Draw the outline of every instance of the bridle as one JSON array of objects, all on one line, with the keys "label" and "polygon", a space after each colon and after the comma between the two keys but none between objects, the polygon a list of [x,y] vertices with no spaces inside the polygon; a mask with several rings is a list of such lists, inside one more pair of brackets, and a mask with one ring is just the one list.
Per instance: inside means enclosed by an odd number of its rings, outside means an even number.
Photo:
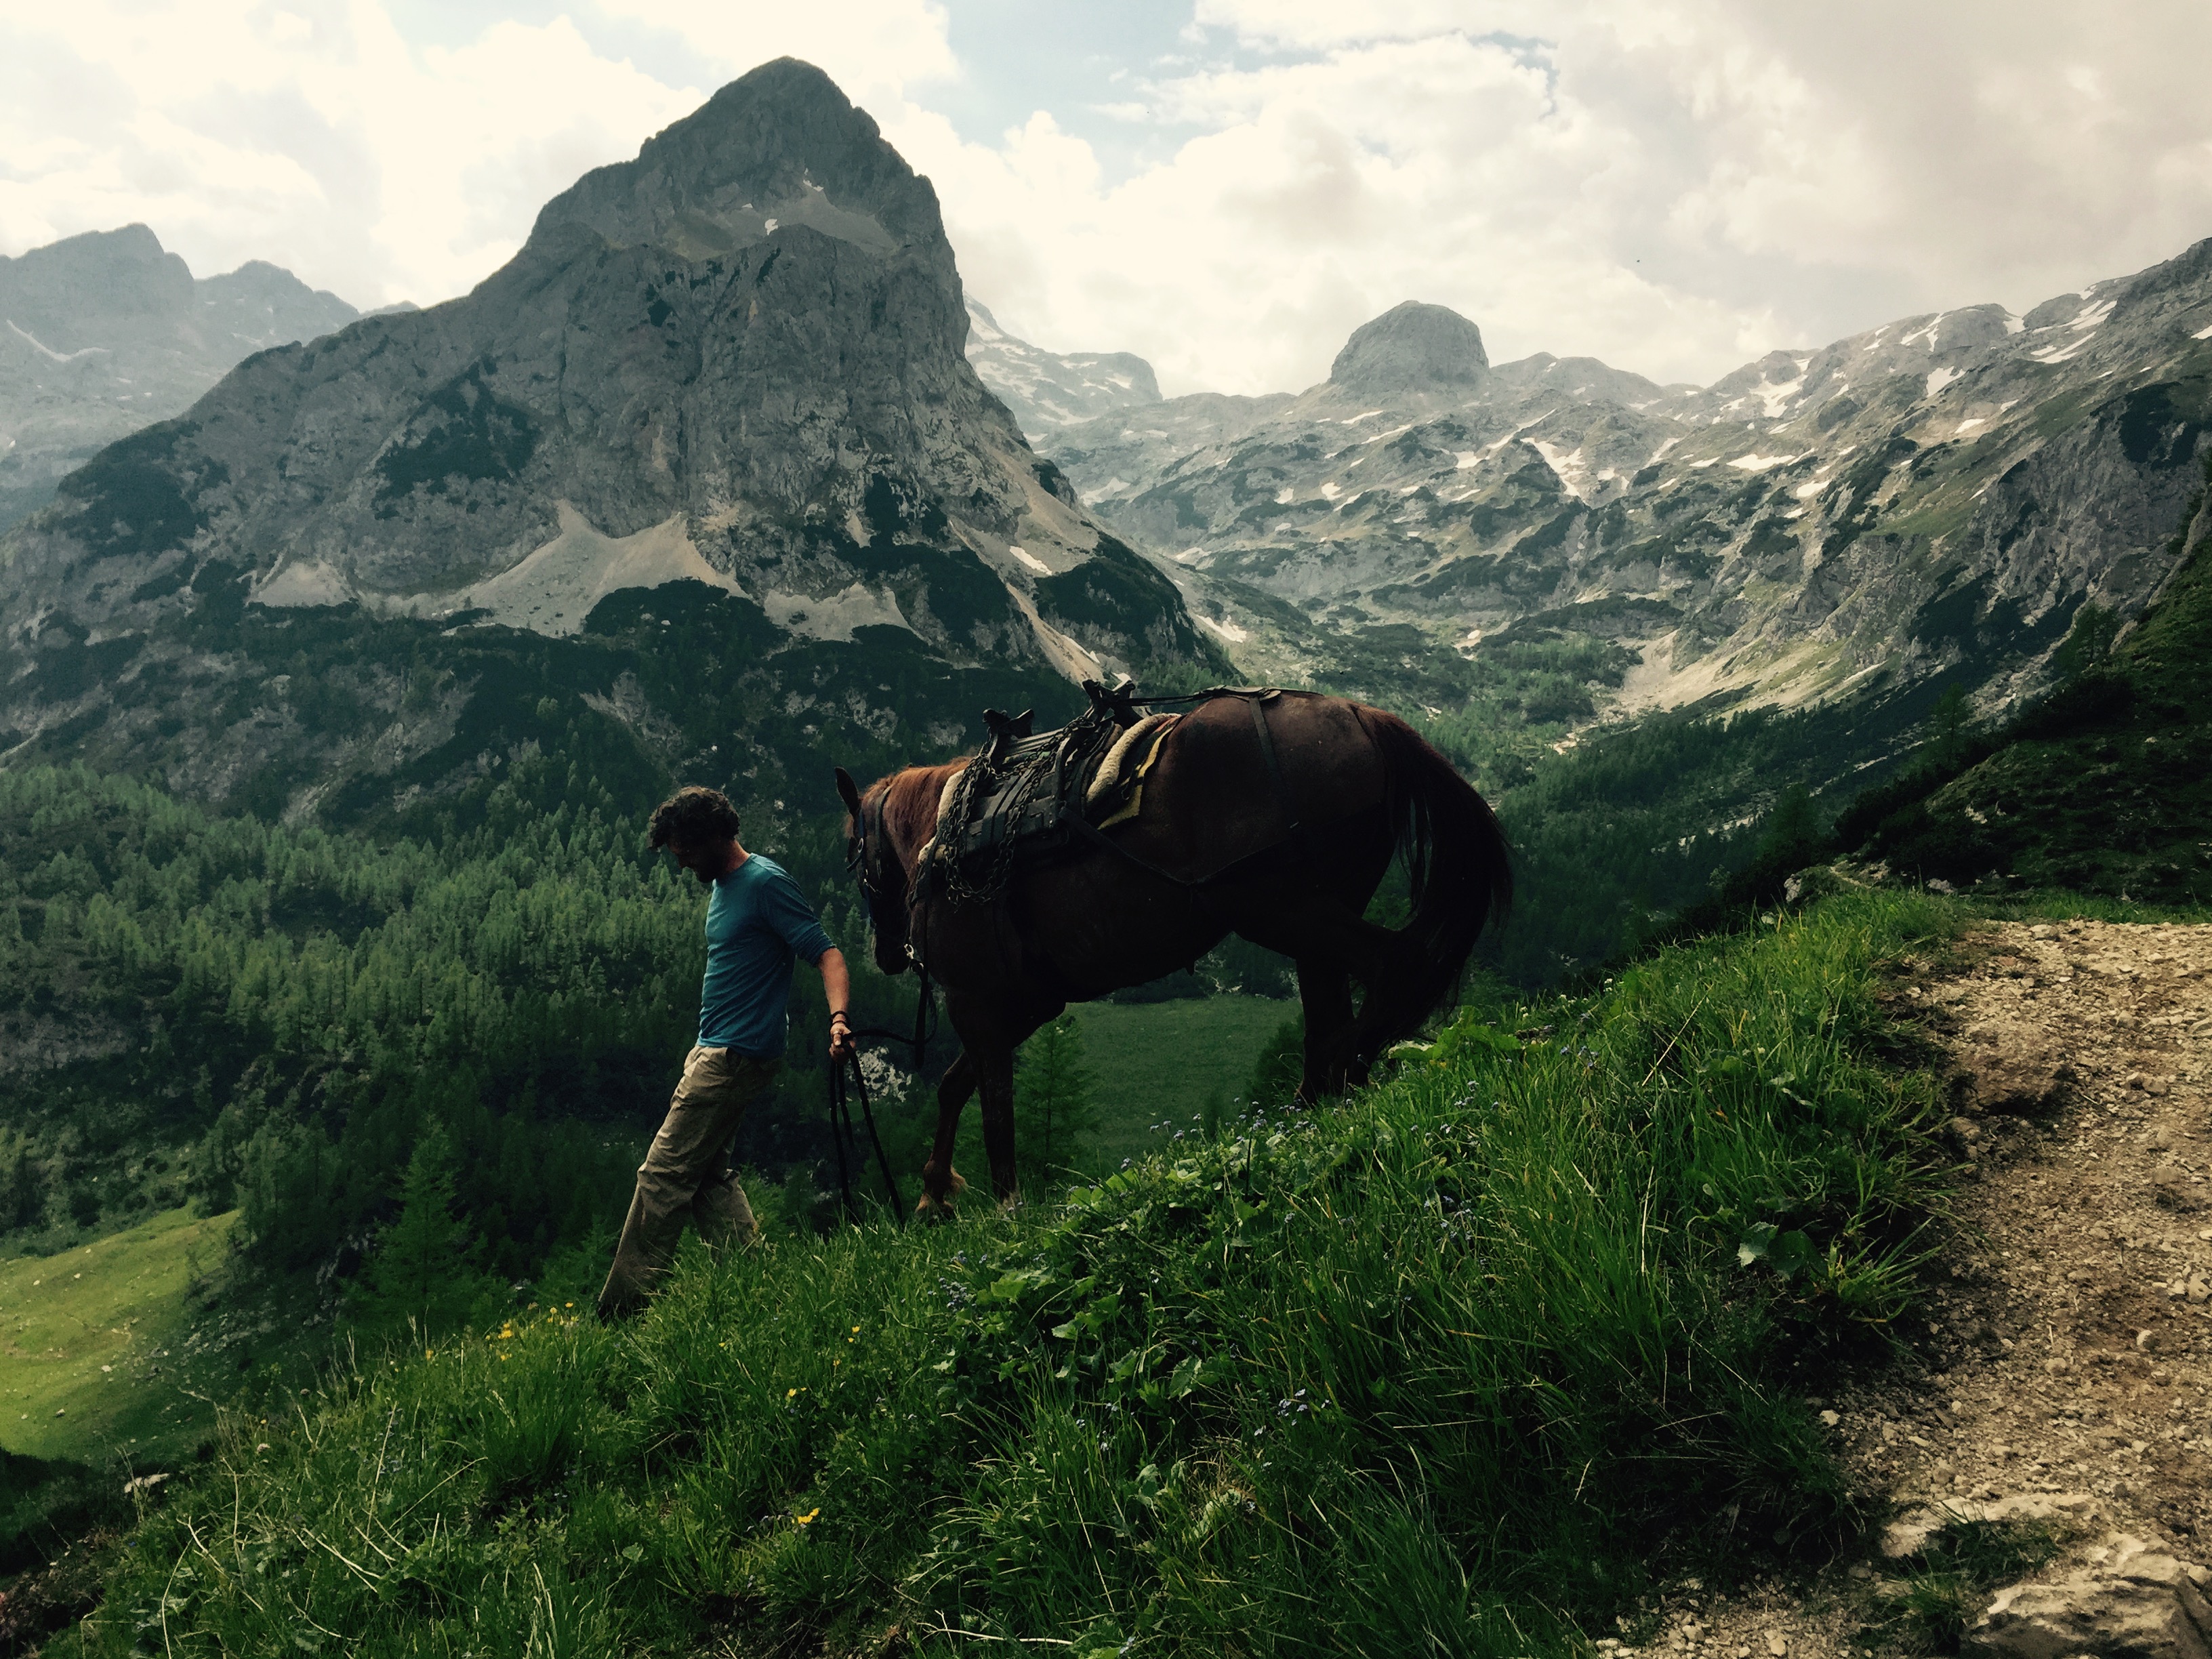
[{"label": "bridle", "polygon": [[845,865],[869,903],[871,927],[878,927],[890,903],[880,866],[880,850],[884,841],[884,817],[888,787],[864,795],[853,818],[853,827],[848,839]]}]

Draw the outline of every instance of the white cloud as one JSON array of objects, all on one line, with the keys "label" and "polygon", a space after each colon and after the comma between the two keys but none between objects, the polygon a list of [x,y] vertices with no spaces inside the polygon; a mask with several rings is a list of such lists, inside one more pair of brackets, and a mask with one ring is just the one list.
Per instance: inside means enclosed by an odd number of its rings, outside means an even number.
[{"label": "white cloud", "polygon": [[1261,50],[1240,68],[1170,75],[1148,88],[1152,115],[1204,131],[1170,161],[1126,182],[1070,190],[1086,171],[1055,128],[1033,121],[992,147],[955,146],[943,125],[912,118],[896,131],[939,179],[968,279],[1011,325],[1056,347],[1128,347],[1152,356],[1169,386],[1258,391],[1317,379],[1348,327],[1407,297],[1449,303],[1482,324],[1494,356],[1591,354],[1657,377],[1707,380],[1772,347],[1819,343],[1901,313],[1998,299],[2016,307],[2163,258],[2212,231],[2212,115],[2197,83],[2212,53],[2212,8],[2172,0],[2110,12],[2058,3],[1776,7],[1756,0],[1197,0],[1198,24]]},{"label": "white cloud", "polygon": [[1656,377],[1708,380],[1775,346],[1813,343],[1905,313],[1997,298],[2016,307],[2158,260],[2212,231],[2212,112],[2196,82],[2212,54],[2212,9],[2185,0],[2100,9],[2056,0],[1780,7],[1749,0],[1197,0],[1180,63],[1099,81],[1115,122],[1177,137],[1164,159],[1115,178],[1079,133],[1086,110],[1042,111],[985,143],[963,138],[943,112],[960,76],[948,5],[935,0],[579,1],[574,19],[496,22],[456,46],[410,44],[381,1],[0,0],[0,251],[141,218],[203,273],[267,257],[360,303],[442,298],[483,278],[520,242],[540,204],[590,167],[623,157],[721,82],[784,52],[821,64],[937,185],[966,280],[1011,327],[1054,348],[1133,349],[1152,359],[1170,391],[1286,389],[1317,380],[1351,328],[1407,297],[1450,304],[1481,324],[1494,356],[1590,354]]},{"label": "white cloud", "polygon": [[461,48],[410,46],[378,0],[241,8],[211,0],[74,0],[69,6],[9,7],[0,19],[0,249],[15,252],[78,232],[144,221],[201,276],[267,258],[365,307],[399,298],[435,301],[477,283],[519,247],[539,205],[591,167],[632,155],[643,138],[696,105],[702,96],[599,56],[566,16],[540,27],[499,21]]},{"label": "white cloud", "polygon": [[951,76],[959,71],[949,40],[946,7],[932,0],[598,0],[602,11],[673,33],[727,77],[781,56],[799,57],[827,72],[852,100],[881,117],[917,82]]},{"label": "white cloud", "polygon": [[1644,278],[1616,250],[1620,220],[1636,214],[1651,181],[1629,132],[1555,86],[1548,64],[1505,45],[1456,34],[1335,46],[1311,60],[1188,75],[1152,89],[1156,116],[1203,130],[1169,161],[1115,185],[1103,184],[1085,145],[1037,118],[992,148],[957,143],[945,124],[915,114],[890,133],[939,183],[966,277],[1008,322],[1054,344],[1133,349],[1153,359],[1166,386],[1257,392],[1311,383],[1356,325],[1407,297],[1450,305],[1482,323],[1495,355],[1547,349],[1607,356],[1668,374],[1710,361],[1730,366],[1762,341],[1760,308],[1721,303]]}]

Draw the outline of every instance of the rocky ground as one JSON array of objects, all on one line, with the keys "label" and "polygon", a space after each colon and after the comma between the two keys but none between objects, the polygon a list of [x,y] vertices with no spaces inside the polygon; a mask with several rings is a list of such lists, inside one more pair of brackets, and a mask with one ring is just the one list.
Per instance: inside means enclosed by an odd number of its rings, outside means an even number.
[{"label": "rocky ground", "polygon": [[[2212,927],[2071,922],[1978,928],[1941,958],[1900,963],[1893,1001],[1954,1060],[1958,1114],[1948,1131],[1966,1174],[1925,1322],[1907,1332],[1912,1355],[1877,1376],[1844,1382],[1820,1406],[1847,1465],[1894,1508],[1866,1553],[1811,1583],[1760,1582],[1711,1596],[1687,1582],[1607,1650],[1793,1659],[1946,1650],[2041,1659],[2092,1654],[2142,1659],[2206,1659],[2212,1620],[2202,1593],[2212,1548]],[[1997,1573],[1929,1554],[1930,1531],[1954,1520],[2003,1522],[2026,1552]]]}]

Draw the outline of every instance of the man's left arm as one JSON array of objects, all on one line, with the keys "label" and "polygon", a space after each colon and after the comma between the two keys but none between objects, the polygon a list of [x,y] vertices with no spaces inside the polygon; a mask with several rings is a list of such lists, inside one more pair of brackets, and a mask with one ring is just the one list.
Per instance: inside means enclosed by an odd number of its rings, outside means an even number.
[{"label": "man's left arm", "polygon": [[764,918],[801,960],[812,961],[820,971],[831,1020],[830,1052],[833,1063],[841,1063],[854,1051],[850,1035],[848,969],[843,957],[822,927],[817,916],[788,873],[777,869],[763,890],[760,902]]},{"label": "man's left arm", "polygon": [[840,1063],[854,1053],[849,1012],[850,984],[848,968],[841,951],[834,945],[822,953],[816,964],[821,975],[825,996],[830,1012],[830,1054],[833,1063]]}]

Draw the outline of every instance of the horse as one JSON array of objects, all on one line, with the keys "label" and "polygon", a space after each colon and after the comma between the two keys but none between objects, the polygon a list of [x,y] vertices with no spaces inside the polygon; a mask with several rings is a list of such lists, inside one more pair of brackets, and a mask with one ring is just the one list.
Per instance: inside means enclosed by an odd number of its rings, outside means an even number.
[{"label": "horse", "polygon": [[[1451,994],[1485,923],[1510,906],[1512,881],[1507,842],[1488,805],[1440,753],[1398,716],[1352,700],[1309,692],[1255,690],[1212,693],[1167,728],[1147,766],[1139,813],[1079,840],[1051,860],[1021,866],[993,902],[947,896],[944,883],[915,879],[950,781],[970,759],[898,769],[860,791],[842,767],[835,775],[847,816],[848,854],[869,905],[876,963],[888,975],[917,965],[942,988],[945,1013],[963,1046],[938,1087],[939,1117],[919,1207],[924,1218],[942,1217],[964,1182],[951,1166],[955,1132],[969,1097],[978,1092],[994,1195],[1003,1206],[1018,1202],[1012,1114],[1015,1050],[1067,1006],[1188,968],[1231,932],[1293,960],[1306,1024],[1299,1095],[1310,1102],[1364,1082],[1378,1054],[1413,1032]],[[1395,932],[1364,915],[1394,855],[1408,866],[1412,914]],[[1355,1012],[1350,981],[1364,989]]]}]

